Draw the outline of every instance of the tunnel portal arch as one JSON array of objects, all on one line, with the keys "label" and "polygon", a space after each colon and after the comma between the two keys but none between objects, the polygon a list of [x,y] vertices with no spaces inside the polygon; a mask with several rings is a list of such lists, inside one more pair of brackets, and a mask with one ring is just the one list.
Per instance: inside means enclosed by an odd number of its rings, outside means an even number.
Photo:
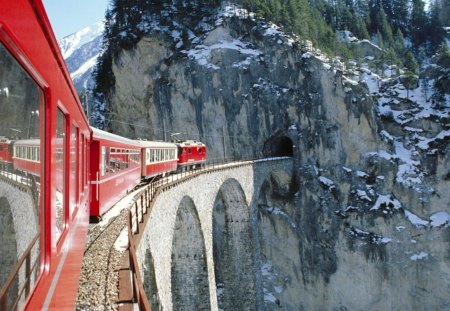
[{"label": "tunnel portal arch", "polygon": [[263,157],[279,157],[284,156],[293,157],[294,153],[294,146],[292,141],[289,137],[285,136],[276,136],[269,139],[264,143],[263,152]]},{"label": "tunnel portal arch", "polygon": [[171,281],[173,310],[210,310],[211,308],[205,244],[198,214],[193,201],[190,197],[186,196],[181,200],[177,212],[172,243],[172,256]]},{"label": "tunnel portal arch", "polygon": [[226,310],[256,310],[256,295],[255,266],[252,249],[252,233],[250,212],[243,189],[239,183],[234,179],[228,179],[223,183],[218,192],[213,207],[213,249],[214,267],[216,283],[216,289],[219,309]]}]

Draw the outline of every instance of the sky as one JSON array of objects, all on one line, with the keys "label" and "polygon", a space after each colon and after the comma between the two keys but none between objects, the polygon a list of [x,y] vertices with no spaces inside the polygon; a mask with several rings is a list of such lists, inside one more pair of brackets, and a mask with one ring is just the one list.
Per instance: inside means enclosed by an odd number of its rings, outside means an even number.
[{"label": "sky", "polygon": [[109,0],[43,0],[43,3],[57,39],[61,39],[84,28],[104,19],[105,14],[109,1]]}]

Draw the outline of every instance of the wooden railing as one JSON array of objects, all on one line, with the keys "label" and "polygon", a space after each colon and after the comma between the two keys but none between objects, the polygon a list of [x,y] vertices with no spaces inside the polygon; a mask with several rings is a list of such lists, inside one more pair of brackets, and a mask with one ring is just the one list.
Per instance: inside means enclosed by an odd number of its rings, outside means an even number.
[{"label": "wooden railing", "polygon": [[[36,268],[39,261],[39,256],[35,256],[37,257],[34,263],[31,263],[31,254],[34,246],[39,239],[40,234],[38,233],[34,238],[11,272],[5,284],[0,291],[0,310],[17,310],[19,302],[23,295],[25,301],[30,293],[31,287],[31,277]],[[10,298],[10,294],[9,291],[20,271],[25,263],[25,281],[22,287],[23,288],[19,288],[17,297],[16,297],[12,306],[8,306],[8,298]]]},{"label": "wooden railing", "polygon": [[[141,311],[151,311],[151,308],[143,286],[142,279],[139,268],[136,254],[136,250],[133,238],[129,238],[129,254],[130,258],[129,259],[133,297],[133,301],[137,303]],[[128,216],[128,237],[132,236],[131,225],[132,218],[130,209]]]}]

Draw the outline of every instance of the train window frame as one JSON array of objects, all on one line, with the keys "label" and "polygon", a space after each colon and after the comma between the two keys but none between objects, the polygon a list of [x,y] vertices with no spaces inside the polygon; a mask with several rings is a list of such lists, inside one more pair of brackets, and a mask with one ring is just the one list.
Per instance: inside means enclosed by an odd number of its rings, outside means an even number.
[{"label": "train window frame", "polygon": [[[10,60],[11,67],[9,71],[16,69],[20,76],[21,81],[29,81],[31,86],[36,90],[35,98],[31,98],[37,103],[37,110],[31,110],[40,113],[35,130],[39,143],[43,148],[38,150],[44,152],[46,144],[45,133],[46,124],[47,120],[46,115],[42,112],[46,111],[48,97],[46,95],[46,90],[48,86],[32,65],[28,58],[22,51],[17,42],[4,27],[0,27],[0,55],[4,54],[5,63]],[[45,196],[41,196],[36,199],[37,206],[35,206],[37,213],[35,216],[36,222],[36,236],[26,245],[31,247],[31,255],[36,247],[36,258],[32,259],[30,275],[26,276],[28,279],[28,287],[34,288],[43,274],[47,251],[46,242],[47,234],[45,228],[49,218],[46,209],[46,205],[49,201]],[[39,182],[32,182],[39,193],[45,193],[46,189],[45,183],[39,181],[45,178],[45,160],[37,166],[38,172]],[[30,296],[31,291],[27,290],[23,291],[24,287],[18,289],[18,295],[15,299],[19,303],[16,308],[21,309],[24,303]],[[11,148],[9,152],[13,154],[13,158],[16,158],[18,151],[12,143]],[[6,99],[9,95],[8,84],[5,88],[7,92]],[[28,98],[26,103],[31,103],[30,107],[34,104]],[[6,76],[5,80],[10,81],[11,76]],[[29,92],[28,95],[34,91],[28,87]],[[23,270],[24,266],[20,265],[20,270]],[[30,133],[30,128],[28,128],[28,137]],[[14,264],[16,267],[19,262],[17,261]],[[15,77],[15,81],[20,80]]]},{"label": "train window frame", "polygon": [[[68,195],[68,191],[70,191],[67,186],[68,177],[67,170],[71,160],[67,158],[70,156],[70,149],[68,153],[68,146],[70,147],[68,140],[70,135],[68,135],[69,125],[70,124],[67,116],[62,107],[62,103],[58,101],[58,105],[56,111],[57,128],[56,131],[56,139],[58,139],[58,130],[61,129],[61,136],[60,138],[62,143],[59,149],[57,145],[55,149],[56,155],[56,165],[60,165],[62,169],[61,177],[62,191],[61,190],[62,196],[61,203],[62,201],[61,216],[61,230],[59,234],[55,239],[57,245],[61,241],[68,224],[69,212],[68,208],[69,200]],[[57,214],[57,210],[55,210],[55,225],[57,226],[56,220]],[[59,117],[61,117],[62,123],[59,129]],[[54,233],[57,233],[56,229]]]},{"label": "train window frame", "polygon": [[79,168],[80,174],[79,182],[80,190],[80,196],[84,194],[84,190],[85,168],[85,159],[83,154],[85,151],[85,141],[84,134],[80,133],[80,136],[81,148],[79,148],[79,157],[81,160],[81,164]]},{"label": "train window frame", "polygon": [[69,219],[71,219],[75,213],[78,205],[78,178],[79,180],[78,171],[78,149],[79,139],[78,141],[79,133],[79,128],[75,122],[71,122],[70,131],[70,139],[69,146],[70,144],[69,152],[70,156],[69,165],[69,207],[70,209],[69,214]]}]

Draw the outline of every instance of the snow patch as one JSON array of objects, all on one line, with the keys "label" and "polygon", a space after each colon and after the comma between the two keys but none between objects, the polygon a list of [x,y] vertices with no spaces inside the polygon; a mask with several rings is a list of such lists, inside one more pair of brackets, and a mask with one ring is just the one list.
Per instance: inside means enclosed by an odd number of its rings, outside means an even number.
[{"label": "snow patch", "polygon": [[428,254],[425,252],[421,251],[420,253],[412,255],[410,258],[410,259],[414,261],[428,259]]},{"label": "snow patch", "polygon": [[431,227],[435,228],[438,227],[442,227],[446,228],[450,227],[450,214],[446,212],[439,212],[430,216],[430,223]]},{"label": "snow patch", "polygon": [[428,225],[428,221],[426,221],[422,219],[421,218],[405,209],[404,212],[404,213],[406,217],[415,227],[420,228],[425,227]]}]

